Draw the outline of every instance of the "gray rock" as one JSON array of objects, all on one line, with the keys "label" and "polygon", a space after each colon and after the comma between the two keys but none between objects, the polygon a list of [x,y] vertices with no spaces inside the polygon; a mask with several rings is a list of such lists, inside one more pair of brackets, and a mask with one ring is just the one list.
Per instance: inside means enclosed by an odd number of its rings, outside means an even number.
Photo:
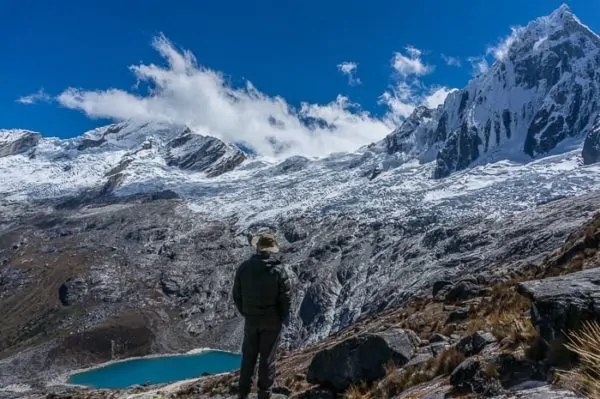
[{"label": "gray rock", "polygon": [[452,285],[452,282],[444,280],[439,280],[441,281],[436,281],[433,285],[432,290],[432,294],[434,297],[443,289]]},{"label": "gray rock", "polygon": [[79,277],[75,277],[68,280],[61,285],[59,289],[59,299],[64,306],[70,306],[76,304],[83,303],[88,293],[88,285],[84,278]]},{"label": "gray rock", "polygon": [[343,391],[354,384],[375,381],[385,376],[385,366],[390,362],[400,366],[404,365],[413,357],[420,341],[415,333],[409,330],[394,329],[381,333],[360,335],[346,340],[329,349],[324,350],[316,354],[308,367],[307,382],[333,388],[338,391]]},{"label": "gray rock", "polygon": [[32,155],[37,145],[41,138],[41,136],[39,133],[29,132],[22,132],[22,134],[15,140],[4,142],[0,142],[0,158],[15,155],[27,153],[30,155]]},{"label": "gray rock", "polygon": [[476,282],[469,280],[463,280],[451,285],[447,285],[438,291],[435,297],[438,300],[442,300],[446,302],[454,302],[460,300],[465,300],[473,297],[479,295],[481,290],[479,286]]},{"label": "gray rock", "polygon": [[450,347],[450,346],[449,342],[443,341],[439,342],[437,342],[431,343],[428,347],[434,357],[438,356],[440,354],[445,350]]},{"label": "gray rock", "polygon": [[430,343],[449,342],[450,338],[446,336],[438,333],[433,333],[429,340]]},{"label": "gray rock", "polygon": [[460,307],[450,312],[446,321],[448,323],[453,323],[464,320],[468,318],[469,309],[465,307]]},{"label": "gray rock", "polygon": [[580,328],[584,321],[595,320],[600,320],[600,268],[594,268],[562,276],[526,282],[518,285],[518,291],[532,300],[533,305],[531,314],[533,323],[548,344],[558,338],[563,332]]},{"label": "gray rock", "polygon": [[496,396],[491,399],[584,399],[584,397],[567,390],[554,388],[546,383],[542,383],[541,386],[536,380],[533,385],[537,385],[529,388],[525,387],[510,392]]},{"label": "gray rock", "polygon": [[586,165],[592,164],[600,161],[600,114],[596,119],[593,127],[586,137],[583,147],[582,152],[582,157]]},{"label": "gray rock", "polygon": [[440,377],[433,380],[410,388],[397,395],[393,396],[393,399],[412,399],[416,398],[423,399],[447,399],[452,391],[452,387],[448,384],[446,379]]},{"label": "gray rock", "polygon": [[213,137],[199,135],[187,130],[182,133],[180,137],[174,139],[167,144],[168,152],[166,156],[167,165],[172,166],[176,166],[182,169],[206,172],[209,177],[214,177],[232,170],[246,159],[246,155],[240,150],[226,144],[220,140]]},{"label": "gray rock", "polygon": [[462,353],[467,357],[475,355],[481,352],[486,346],[494,343],[498,340],[490,333],[477,332],[469,336],[463,338],[456,344],[456,349]]},{"label": "gray rock", "polygon": [[473,393],[488,396],[500,394],[503,390],[503,389],[500,383],[494,376],[486,375],[486,373],[481,362],[472,358],[469,358],[462,362],[452,373],[450,377],[450,382],[455,389],[456,392],[465,393]]},{"label": "gray rock", "polygon": [[500,353],[488,358],[488,363],[492,365],[497,373],[500,380],[504,388],[511,388],[528,381],[546,381],[549,376],[549,369],[545,364],[524,358],[519,358],[511,353]]}]

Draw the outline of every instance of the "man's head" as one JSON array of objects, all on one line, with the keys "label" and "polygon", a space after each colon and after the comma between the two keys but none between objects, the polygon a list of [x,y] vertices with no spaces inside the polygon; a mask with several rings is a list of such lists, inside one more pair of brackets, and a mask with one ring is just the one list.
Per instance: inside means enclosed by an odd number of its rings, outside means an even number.
[{"label": "man's head", "polygon": [[279,247],[277,242],[274,236],[270,234],[261,234],[253,237],[251,242],[252,246],[256,249],[257,253],[261,254],[265,254],[278,253],[279,251]]}]

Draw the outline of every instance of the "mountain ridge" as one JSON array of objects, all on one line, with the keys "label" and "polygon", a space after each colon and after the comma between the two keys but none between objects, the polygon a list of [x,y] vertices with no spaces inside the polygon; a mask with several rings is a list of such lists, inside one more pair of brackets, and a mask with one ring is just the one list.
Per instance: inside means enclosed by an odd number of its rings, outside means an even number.
[{"label": "mountain ridge", "polygon": [[415,157],[426,163],[435,151],[436,168],[432,177],[441,178],[468,167],[478,160],[488,155],[524,161],[523,153],[533,159],[546,154],[569,137],[579,137],[583,144],[598,113],[600,99],[600,38],[577,19],[568,6],[564,5],[551,14],[532,21],[524,28],[515,29],[501,57],[486,71],[473,78],[464,89],[450,93],[443,104],[436,109],[426,111],[419,106],[407,120],[383,141],[388,153],[404,153],[403,158]]}]

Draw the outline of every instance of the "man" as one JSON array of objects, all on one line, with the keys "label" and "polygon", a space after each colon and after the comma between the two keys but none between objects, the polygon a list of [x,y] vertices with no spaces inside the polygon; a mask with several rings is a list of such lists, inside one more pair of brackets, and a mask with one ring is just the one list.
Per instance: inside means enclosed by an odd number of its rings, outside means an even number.
[{"label": "man", "polygon": [[238,310],[245,319],[244,334],[242,349],[242,360],[239,385],[239,399],[246,399],[250,393],[257,359],[260,355],[258,378],[258,399],[267,399],[271,397],[271,391],[275,377],[275,367],[276,353],[283,324],[289,316],[291,300],[291,290],[289,277],[280,261],[274,255],[280,251],[275,236],[263,234],[252,238],[252,246],[256,249],[256,253],[248,260],[241,264],[236,273],[234,282],[233,295],[234,301]]}]

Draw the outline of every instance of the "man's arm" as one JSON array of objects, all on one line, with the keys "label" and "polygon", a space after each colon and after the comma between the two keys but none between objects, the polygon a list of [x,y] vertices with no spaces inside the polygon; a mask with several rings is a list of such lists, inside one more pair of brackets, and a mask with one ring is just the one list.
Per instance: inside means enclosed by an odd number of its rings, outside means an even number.
[{"label": "man's arm", "polygon": [[291,303],[291,291],[292,291],[290,279],[285,268],[281,265],[280,272],[280,276],[278,298],[278,302],[280,314],[283,322],[287,322],[290,313]]},{"label": "man's arm", "polygon": [[242,298],[241,286],[240,273],[241,267],[239,267],[236,272],[234,281],[233,290],[233,299],[236,307],[239,313],[243,315]]}]

